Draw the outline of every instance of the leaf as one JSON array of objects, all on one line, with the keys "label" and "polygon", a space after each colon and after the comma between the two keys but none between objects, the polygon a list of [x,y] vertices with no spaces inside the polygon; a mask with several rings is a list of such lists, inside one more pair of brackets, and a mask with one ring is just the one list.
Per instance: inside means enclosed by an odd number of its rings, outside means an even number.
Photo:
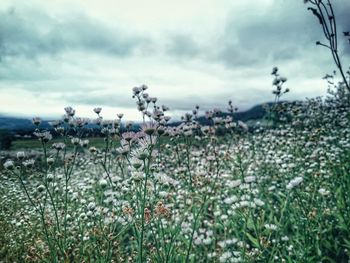
[{"label": "leaf", "polygon": [[350,240],[344,240],[345,244],[343,245],[346,246],[349,250],[350,248]]},{"label": "leaf", "polygon": [[258,240],[252,236],[252,235],[247,232],[246,231],[246,235],[248,238],[253,244],[256,248],[259,248],[260,246]]}]

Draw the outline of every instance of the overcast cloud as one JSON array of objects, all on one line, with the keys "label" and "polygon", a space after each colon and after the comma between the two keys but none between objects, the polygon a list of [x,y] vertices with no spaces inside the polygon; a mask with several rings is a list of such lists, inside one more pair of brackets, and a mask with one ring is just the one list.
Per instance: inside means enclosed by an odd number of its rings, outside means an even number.
[{"label": "overcast cloud", "polygon": [[[291,100],[324,95],[328,87],[321,77],[335,69],[331,56],[324,48],[315,46],[317,40],[323,40],[322,32],[316,19],[307,10],[302,0],[217,1],[207,0],[200,1],[192,0],[103,1],[91,0],[70,1],[66,0],[54,1],[35,0],[31,1],[1,0],[0,8],[0,114],[26,116],[58,117],[62,113],[63,107],[70,105],[77,109],[79,115],[89,117],[93,116],[92,108],[102,106],[106,117],[112,117],[123,111],[128,119],[138,119],[138,114],[131,96],[131,88],[143,84],[148,85],[150,94],[159,98],[161,104],[165,104],[171,108],[175,116],[199,104],[204,110],[214,106],[223,108],[230,98],[242,111],[256,104],[272,100],[270,72],[273,66],[278,66],[282,74],[288,77],[287,85],[292,91],[286,98]],[[334,7],[340,31],[350,30],[350,1],[340,0],[335,2]],[[339,35],[344,66],[350,66],[350,45]]]}]

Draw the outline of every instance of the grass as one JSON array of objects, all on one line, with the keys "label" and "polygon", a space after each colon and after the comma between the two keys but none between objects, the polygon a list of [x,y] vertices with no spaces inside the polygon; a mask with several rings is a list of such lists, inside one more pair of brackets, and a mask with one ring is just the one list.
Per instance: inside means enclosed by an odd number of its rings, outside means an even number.
[{"label": "grass", "polygon": [[[42,146],[41,142],[37,139],[17,139],[12,142],[12,144],[10,150],[16,151],[23,150],[41,150]],[[105,143],[102,137],[88,137],[89,143],[90,141],[89,145],[92,146],[99,148],[103,147]],[[55,138],[48,143],[49,148],[53,143],[57,143],[62,141],[63,140],[59,138]],[[74,148],[71,146],[69,146],[69,150],[70,149]]]}]

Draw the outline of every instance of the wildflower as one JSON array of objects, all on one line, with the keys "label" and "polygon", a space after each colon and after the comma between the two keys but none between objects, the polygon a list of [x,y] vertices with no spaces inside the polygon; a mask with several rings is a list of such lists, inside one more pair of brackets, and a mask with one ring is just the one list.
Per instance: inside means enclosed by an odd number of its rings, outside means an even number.
[{"label": "wildflower", "polygon": [[55,128],[56,132],[60,134],[63,134],[65,130],[65,128],[63,127],[59,127]]},{"label": "wildflower", "polygon": [[73,117],[75,115],[75,111],[72,107],[68,106],[69,107],[65,107],[64,109],[67,115]]},{"label": "wildflower", "polygon": [[123,206],[122,210],[124,214],[125,215],[129,217],[132,217],[134,213],[134,211],[131,207],[127,206]]},{"label": "wildflower", "polygon": [[162,111],[164,112],[169,110],[169,107],[168,107],[164,105],[160,106],[162,107]]},{"label": "wildflower", "polygon": [[17,151],[16,157],[17,155],[17,159],[22,160],[25,158],[25,153],[22,151],[18,152]]},{"label": "wildflower", "polygon": [[61,142],[59,143],[54,143],[52,144],[52,148],[53,148],[58,151],[63,150],[65,148],[65,144]]},{"label": "wildflower", "polygon": [[163,126],[158,126],[157,131],[158,135],[160,135],[160,136],[164,134],[165,132],[165,127]]},{"label": "wildflower", "polygon": [[145,149],[139,148],[137,148],[132,150],[131,155],[133,159],[138,159],[142,161],[146,160],[146,158],[147,158],[149,154],[147,150]]},{"label": "wildflower", "polygon": [[55,128],[57,128],[61,123],[62,125],[62,121],[50,121],[49,124]]},{"label": "wildflower", "polygon": [[45,143],[49,142],[52,138],[52,136],[50,132],[49,131],[46,131],[42,132],[34,132],[34,134],[37,138],[38,137],[39,140]]},{"label": "wildflower", "polygon": [[80,144],[80,139],[75,137],[71,139],[71,143],[76,146]]},{"label": "wildflower", "polygon": [[247,183],[251,183],[256,181],[256,177],[254,176],[248,176],[244,178],[244,182]]},{"label": "wildflower", "polygon": [[97,152],[97,148],[95,147],[90,147],[89,150],[91,153],[96,153]]},{"label": "wildflower", "polygon": [[83,140],[80,141],[80,146],[81,146],[85,148],[88,146],[89,142],[89,140],[87,139]]},{"label": "wildflower", "polygon": [[143,149],[147,149],[151,146],[156,144],[157,142],[157,137],[153,136],[149,136],[144,138],[139,139],[137,143],[138,143],[139,147]]},{"label": "wildflower", "polygon": [[41,123],[41,118],[39,117],[35,117],[32,119],[32,123],[37,126],[39,126]]},{"label": "wildflower", "polygon": [[62,117],[63,121],[66,123],[68,123],[71,118],[68,114],[64,114]]},{"label": "wildflower", "polygon": [[273,67],[271,75],[276,75],[278,71],[278,67]]},{"label": "wildflower", "polygon": [[229,187],[234,188],[240,186],[242,182],[240,182],[242,181],[238,179],[238,180],[229,181],[228,184]]},{"label": "wildflower", "polygon": [[133,91],[133,96],[135,96],[139,95],[142,91],[143,89],[140,87],[135,87],[131,90]]},{"label": "wildflower", "polygon": [[154,134],[155,133],[157,129],[157,125],[154,123],[151,122],[143,124],[141,130],[146,134],[150,136]]},{"label": "wildflower", "polygon": [[144,215],[145,221],[147,224],[150,223],[150,222],[152,218],[151,212],[150,209],[146,208],[144,210]]},{"label": "wildflower", "polygon": [[55,161],[54,158],[47,158],[47,163],[48,165],[52,165],[54,162]]},{"label": "wildflower", "polygon": [[50,173],[50,174],[47,175],[46,178],[48,182],[52,182],[54,179],[54,175]]},{"label": "wildflower", "polygon": [[242,128],[244,131],[248,131],[248,127],[244,122],[240,121],[238,121],[238,126]]},{"label": "wildflower", "polygon": [[99,115],[102,109],[101,107],[97,107],[93,109],[94,112]]},{"label": "wildflower", "polygon": [[280,81],[282,82],[286,82],[287,80],[287,78],[285,77],[280,77]]},{"label": "wildflower", "polygon": [[122,139],[126,140],[128,142],[132,141],[134,139],[135,133],[133,132],[124,132],[122,135]]},{"label": "wildflower", "polygon": [[94,202],[90,202],[87,206],[87,209],[91,211],[94,211],[96,208],[96,204]]},{"label": "wildflower", "polygon": [[258,206],[264,206],[265,203],[260,199],[256,198],[254,198],[254,203]]},{"label": "wildflower", "polygon": [[143,166],[143,162],[138,158],[132,158],[131,161],[132,166],[137,170],[141,168]]},{"label": "wildflower", "polygon": [[299,185],[303,182],[303,178],[301,177],[296,177],[290,181],[287,185],[286,188],[290,190],[291,189]]},{"label": "wildflower", "polygon": [[156,205],[155,210],[154,208],[155,214],[158,217],[168,217],[170,212],[168,208],[162,203],[164,202],[159,201]]},{"label": "wildflower", "polygon": [[108,183],[106,179],[100,179],[99,184],[100,186],[104,188],[105,187],[109,184]]},{"label": "wildflower", "polygon": [[43,192],[45,190],[45,186],[43,185],[39,185],[37,188],[38,193],[39,192]]},{"label": "wildflower", "polygon": [[23,162],[22,163],[23,166],[27,168],[30,168],[34,166],[35,161],[32,159],[28,159],[30,160],[27,160]]},{"label": "wildflower", "polygon": [[320,188],[318,191],[319,194],[323,196],[329,195],[330,192],[327,190],[323,188]]},{"label": "wildflower", "polygon": [[280,239],[283,241],[289,241],[289,240],[288,236],[284,236]]},{"label": "wildflower", "polygon": [[266,224],[264,225],[266,229],[271,230],[277,230],[277,226],[273,224]]},{"label": "wildflower", "polygon": [[12,170],[14,167],[14,162],[12,160],[8,160],[3,164],[5,165],[3,165],[5,169],[10,170]]},{"label": "wildflower", "polygon": [[125,156],[129,154],[128,153],[130,152],[130,147],[127,145],[121,145],[123,146],[116,149],[117,153],[118,153]]}]

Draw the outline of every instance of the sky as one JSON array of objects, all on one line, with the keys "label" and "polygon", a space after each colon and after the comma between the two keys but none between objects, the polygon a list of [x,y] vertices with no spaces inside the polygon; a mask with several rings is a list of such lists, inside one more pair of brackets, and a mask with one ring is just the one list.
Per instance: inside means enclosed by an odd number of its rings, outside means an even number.
[{"label": "sky", "polygon": [[[255,105],[273,100],[271,68],[277,65],[282,75],[288,78],[286,85],[291,91],[284,99],[292,100],[325,95],[328,87],[322,77],[327,73],[331,73],[335,68],[330,52],[314,43],[324,40],[320,25],[301,0],[132,0],[0,0],[0,115],[53,118],[59,117],[64,113],[63,108],[71,105],[81,117],[94,117],[93,107],[102,107],[102,115],[108,118],[115,118],[117,113],[124,113],[127,120],[138,120],[142,116],[137,112],[131,89],[145,83],[149,88],[148,93],[158,98],[160,103],[169,106],[175,119],[198,104],[203,111],[213,108],[226,108],[227,101],[231,99],[240,110],[246,110]],[[347,17],[350,12],[350,0],[337,0],[333,3],[340,31],[350,29],[350,21]],[[341,55],[345,66],[350,66],[350,46],[339,34]]]}]

